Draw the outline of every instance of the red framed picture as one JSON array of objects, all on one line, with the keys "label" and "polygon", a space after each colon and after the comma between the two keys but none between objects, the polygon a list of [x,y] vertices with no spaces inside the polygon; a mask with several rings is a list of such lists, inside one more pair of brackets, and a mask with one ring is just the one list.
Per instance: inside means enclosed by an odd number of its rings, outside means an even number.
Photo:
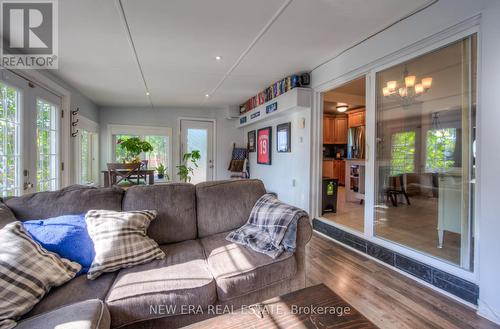
[{"label": "red framed picture", "polygon": [[258,130],[257,135],[257,163],[260,164],[271,165],[272,139],[272,127],[266,127]]}]

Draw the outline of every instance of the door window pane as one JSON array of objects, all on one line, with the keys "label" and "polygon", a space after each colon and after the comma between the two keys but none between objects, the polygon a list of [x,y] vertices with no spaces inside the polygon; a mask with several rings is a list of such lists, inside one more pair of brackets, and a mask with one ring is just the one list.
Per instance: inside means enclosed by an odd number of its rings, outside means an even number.
[{"label": "door window pane", "polygon": [[58,145],[57,141],[58,127],[58,111],[55,105],[41,99],[37,99],[37,138],[36,142],[37,148],[37,191],[57,190],[58,186],[59,171],[58,164]]},{"label": "door window pane", "polygon": [[377,136],[376,169],[375,232],[377,236],[468,269],[472,269],[473,221],[473,203],[475,168],[475,160],[472,147],[475,141],[476,81],[476,36],[471,36],[442,48],[377,73],[376,80],[377,99],[376,106],[376,132]]},{"label": "door window pane", "polygon": [[195,150],[200,150],[200,159],[198,162],[198,168],[195,168],[190,182],[194,184],[201,182],[207,181],[207,176],[208,160],[207,156],[208,150],[208,131],[205,129],[201,129],[187,128],[187,153],[191,152]]},{"label": "door window pane", "polygon": [[20,163],[20,147],[19,143],[20,125],[20,101],[19,103],[20,95],[19,91],[5,84],[0,81],[0,197],[12,196],[21,194],[21,182],[19,173]]}]

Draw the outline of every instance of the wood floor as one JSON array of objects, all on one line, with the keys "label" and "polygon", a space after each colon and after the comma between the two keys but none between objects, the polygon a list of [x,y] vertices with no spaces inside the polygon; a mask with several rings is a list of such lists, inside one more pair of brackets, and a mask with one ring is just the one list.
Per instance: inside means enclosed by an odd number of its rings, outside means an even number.
[{"label": "wood floor", "polygon": [[[458,265],[460,262],[460,235],[452,232],[445,232],[444,242],[442,248],[438,248],[437,222],[438,204],[438,198],[428,198],[413,196],[411,199],[411,206],[400,203],[398,207],[394,207],[390,205],[385,208],[376,208],[375,232],[377,236],[384,238],[397,243],[442,259]],[[357,202],[345,202],[345,187],[339,187],[338,191],[337,212],[324,214],[322,217],[360,232],[364,232],[364,205],[361,205]]]},{"label": "wood floor", "polygon": [[313,285],[323,283],[349,303],[380,328],[409,328],[413,329],[436,328],[455,328],[465,329],[470,328],[487,329],[500,327],[476,314],[474,310],[414,281],[407,277],[366,257],[354,252],[315,233],[307,248],[307,285]]}]

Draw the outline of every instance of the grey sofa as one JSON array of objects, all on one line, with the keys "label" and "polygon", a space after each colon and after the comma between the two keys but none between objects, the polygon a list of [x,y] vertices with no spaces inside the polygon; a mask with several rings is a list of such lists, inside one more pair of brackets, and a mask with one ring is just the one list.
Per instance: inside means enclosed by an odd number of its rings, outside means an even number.
[{"label": "grey sofa", "polygon": [[60,287],[52,289],[18,324],[19,328],[54,328],[57,323],[63,328],[76,328],[75,323],[84,323],[83,328],[177,328],[215,315],[207,309],[214,309],[214,305],[237,307],[254,303],[305,287],[305,246],[311,237],[312,231],[309,218],[304,217],[299,220],[297,234],[297,249],[295,253],[286,252],[276,260],[225,240],[227,233],[245,223],[256,200],[265,193],[264,184],[258,180],[204,182],[197,185],[179,183],[150,186],[136,186],[125,191],[115,188],[91,188],[79,186],[72,186],[56,192],[45,192],[7,199],[0,203],[0,227],[13,220],[24,220],[46,218],[67,214],[83,213],[91,209],[126,210],[156,209],[159,213],[149,228],[148,235],[156,241],[167,254],[165,259],[106,274],[92,282],[82,275]]}]

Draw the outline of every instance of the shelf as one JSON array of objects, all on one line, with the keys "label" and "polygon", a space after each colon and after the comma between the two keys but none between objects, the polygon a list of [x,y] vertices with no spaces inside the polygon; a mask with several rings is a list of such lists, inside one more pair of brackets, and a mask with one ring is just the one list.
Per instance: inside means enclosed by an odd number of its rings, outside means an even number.
[{"label": "shelf", "polygon": [[295,88],[271,100],[240,116],[237,123],[237,127],[241,128],[272,117],[278,117],[284,113],[288,113],[292,110],[297,109],[310,109],[312,104],[312,90],[309,88]]}]

